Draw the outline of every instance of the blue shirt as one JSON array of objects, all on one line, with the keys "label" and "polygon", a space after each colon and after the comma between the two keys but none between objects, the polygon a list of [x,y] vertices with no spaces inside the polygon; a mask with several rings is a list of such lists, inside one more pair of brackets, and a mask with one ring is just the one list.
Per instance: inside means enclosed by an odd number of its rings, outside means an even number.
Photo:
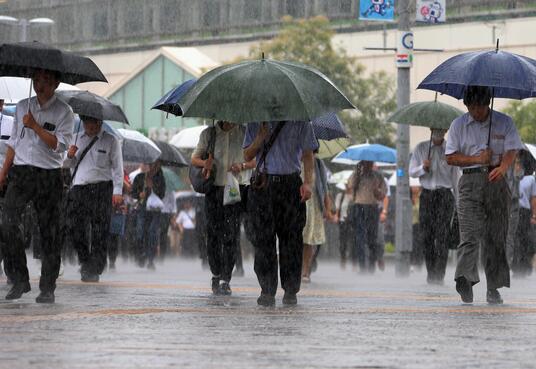
[{"label": "blue shirt", "polygon": [[[308,150],[314,151],[320,146],[314,134],[311,123],[288,121],[283,127],[280,132],[267,155],[264,165],[267,173],[273,175],[285,175],[295,173],[301,172],[301,160],[303,151]],[[250,146],[254,141],[260,127],[260,123],[248,123],[243,144],[244,149]],[[269,122],[271,134],[277,126],[278,122]],[[262,151],[262,146],[255,157],[259,161]]]},{"label": "blue shirt", "polygon": [[[474,156],[478,155],[487,148],[489,129],[489,115],[485,122],[476,122],[468,112],[453,121],[450,127],[446,147],[445,154],[449,155],[457,152],[467,156]],[[507,151],[524,149],[515,126],[512,120],[508,115],[495,111],[493,111],[490,146],[492,153],[492,160],[491,165],[499,165],[502,159],[502,155]],[[475,165],[466,168],[479,167],[482,165]]]}]

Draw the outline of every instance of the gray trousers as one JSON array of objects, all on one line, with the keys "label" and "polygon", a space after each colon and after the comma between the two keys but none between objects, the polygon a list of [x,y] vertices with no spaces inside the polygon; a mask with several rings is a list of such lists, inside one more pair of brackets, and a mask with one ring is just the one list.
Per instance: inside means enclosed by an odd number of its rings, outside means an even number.
[{"label": "gray trousers", "polygon": [[509,223],[508,233],[507,238],[506,250],[507,260],[510,266],[512,265],[513,258],[517,232],[519,220],[519,212],[520,208],[519,203],[519,198],[512,198],[510,206]]},{"label": "gray trousers", "polygon": [[485,272],[488,289],[495,289],[510,286],[510,277],[509,268],[506,257],[506,241],[507,237],[510,200],[510,193],[506,181],[502,180],[492,183],[488,182],[488,173],[463,174],[459,182],[459,193],[458,210],[460,234],[460,242],[457,253],[458,257],[455,279],[464,277],[474,285],[479,282],[478,265],[479,248],[481,247],[481,261]]}]

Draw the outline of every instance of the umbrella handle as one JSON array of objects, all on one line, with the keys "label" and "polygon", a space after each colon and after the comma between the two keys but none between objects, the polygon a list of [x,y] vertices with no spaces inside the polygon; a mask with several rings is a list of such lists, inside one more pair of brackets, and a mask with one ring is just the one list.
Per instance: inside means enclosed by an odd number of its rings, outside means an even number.
[{"label": "umbrella handle", "polygon": [[81,119],[79,117],[78,127],[76,131],[75,137],[74,146],[76,146],[78,135],[78,134],[80,130],[81,123]]},{"label": "umbrella handle", "polygon": [[[30,79],[29,97],[28,100],[27,114],[31,113],[30,112],[30,104],[31,94],[33,86],[33,79]],[[25,126],[23,126],[21,132],[20,137],[21,139],[24,138],[25,134]]]},{"label": "umbrella handle", "polygon": [[430,139],[428,153],[428,160],[430,159],[431,151],[432,143],[433,133],[431,129]]}]

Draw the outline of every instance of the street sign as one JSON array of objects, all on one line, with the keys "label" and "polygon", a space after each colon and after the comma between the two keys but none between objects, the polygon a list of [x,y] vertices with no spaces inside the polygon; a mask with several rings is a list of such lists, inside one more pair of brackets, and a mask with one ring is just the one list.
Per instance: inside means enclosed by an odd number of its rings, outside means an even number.
[{"label": "street sign", "polygon": [[413,33],[406,31],[402,31],[398,33],[398,41],[396,57],[396,66],[399,68],[411,68],[413,60]]}]

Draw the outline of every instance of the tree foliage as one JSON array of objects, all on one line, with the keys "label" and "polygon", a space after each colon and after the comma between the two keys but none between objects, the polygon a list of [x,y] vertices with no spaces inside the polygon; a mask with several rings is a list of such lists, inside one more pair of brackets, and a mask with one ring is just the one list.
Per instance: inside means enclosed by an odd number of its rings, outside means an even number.
[{"label": "tree foliage", "polygon": [[353,140],[358,143],[362,143],[366,141],[392,145],[392,136],[394,129],[392,125],[385,123],[385,117],[397,107],[394,97],[394,81],[383,72],[374,73],[369,76],[364,75],[365,68],[353,57],[349,56],[342,47],[333,45],[334,31],[331,29],[327,18],[320,16],[305,20],[288,17],[283,18],[283,26],[280,32],[274,39],[261,43],[250,50],[250,59],[260,58],[263,52],[266,58],[298,62],[315,67],[331,79],[358,109],[358,113],[349,111],[341,112],[340,116]]},{"label": "tree foliage", "polygon": [[528,103],[524,103],[520,101],[512,101],[504,111],[506,113],[511,116],[517,128],[523,142],[532,143],[536,143],[536,101],[532,101]]}]

